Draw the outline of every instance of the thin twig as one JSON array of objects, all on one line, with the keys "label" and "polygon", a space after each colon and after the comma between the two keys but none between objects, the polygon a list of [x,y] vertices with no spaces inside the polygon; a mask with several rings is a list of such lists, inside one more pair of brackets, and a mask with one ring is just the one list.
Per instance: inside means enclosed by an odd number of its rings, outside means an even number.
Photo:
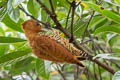
[{"label": "thin twig", "polygon": [[26,74],[32,79],[30,80],[34,80],[32,76],[31,76],[29,72],[26,72]]},{"label": "thin twig", "polygon": [[73,70],[74,68],[73,72],[74,70],[74,80],[77,80],[78,78],[77,69],[77,65],[73,65]]},{"label": "thin twig", "polygon": [[36,0],[46,12],[47,13],[51,16],[52,16],[52,14],[49,10],[41,1],[42,0]]},{"label": "thin twig", "polygon": [[22,74],[20,75],[23,80],[26,80],[23,76]]},{"label": "thin twig", "polygon": [[101,80],[102,80],[101,70],[98,64],[99,75],[100,79]]},{"label": "thin twig", "polygon": [[93,70],[94,76],[94,80],[98,80],[98,79],[95,68],[95,62],[93,65]]},{"label": "thin twig", "polygon": [[[67,80],[63,72],[61,72],[63,71],[59,69],[58,65],[55,65],[57,66],[53,68],[56,70],[57,70],[59,74],[60,74],[63,79],[63,80]],[[56,67],[57,67],[57,68],[56,69]]]},{"label": "thin twig", "polygon": [[26,14],[26,15],[31,17],[31,18],[44,25],[46,25],[46,23],[45,23],[41,21],[40,21],[33,16],[28,13],[22,8],[19,6],[17,7]]},{"label": "thin twig", "polygon": [[66,21],[66,25],[65,28],[67,31],[68,25],[68,21],[71,9],[71,7],[70,5],[70,9],[69,9]]},{"label": "thin twig", "polygon": [[37,76],[36,80],[42,80]]},{"label": "thin twig", "polygon": [[66,0],[70,5],[71,3],[71,2],[67,0]]},{"label": "thin twig", "polygon": [[93,40],[88,40],[79,44],[82,45],[87,43]]},{"label": "thin twig", "polygon": [[120,7],[118,6],[116,6],[117,11],[119,14],[120,10]]},{"label": "thin twig", "polygon": [[[98,66],[99,76],[100,80],[102,80],[101,69],[99,65],[96,66]],[[99,50],[98,46],[95,45],[96,48],[98,53],[100,53],[100,48]]]},{"label": "thin twig", "polygon": [[56,16],[55,12],[52,1],[53,0],[49,0],[52,11],[52,13],[55,17]]},{"label": "thin twig", "polygon": [[94,10],[89,20],[87,25],[86,26],[85,30],[83,34],[81,42],[84,42],[85,34],[88,29],[88,27],[95,13],[95,12]]}]

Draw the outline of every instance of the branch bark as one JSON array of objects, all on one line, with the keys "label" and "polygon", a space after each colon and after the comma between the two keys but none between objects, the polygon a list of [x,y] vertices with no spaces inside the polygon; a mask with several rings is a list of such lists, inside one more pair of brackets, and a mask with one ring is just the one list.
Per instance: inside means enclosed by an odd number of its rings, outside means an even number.
[{"label": "branch bark", "polygon": [[74,30],[73,26],[74,22],[74,18],[76,6],[76,2],[74,0],[71,4],[72,10],[72,14],[71,27],[71,35],[70,42],[73,42],[74,36]]}]

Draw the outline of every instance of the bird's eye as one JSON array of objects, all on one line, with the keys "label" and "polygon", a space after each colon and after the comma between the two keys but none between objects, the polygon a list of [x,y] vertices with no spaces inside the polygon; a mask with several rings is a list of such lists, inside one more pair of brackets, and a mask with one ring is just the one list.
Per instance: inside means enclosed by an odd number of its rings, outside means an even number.
[{"label": "bird's eye", "polygon": [[34,24],[37,26],[41,25],[37,22]]}]

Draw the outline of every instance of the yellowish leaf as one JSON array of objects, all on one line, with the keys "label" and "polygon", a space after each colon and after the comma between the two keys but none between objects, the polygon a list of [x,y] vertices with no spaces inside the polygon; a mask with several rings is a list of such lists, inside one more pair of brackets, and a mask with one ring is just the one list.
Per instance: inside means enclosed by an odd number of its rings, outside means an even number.
[{"label": "yellowish leaf", "polygon": [[88,8],[88,6],[83,2],[80,3],[83,7]]}]

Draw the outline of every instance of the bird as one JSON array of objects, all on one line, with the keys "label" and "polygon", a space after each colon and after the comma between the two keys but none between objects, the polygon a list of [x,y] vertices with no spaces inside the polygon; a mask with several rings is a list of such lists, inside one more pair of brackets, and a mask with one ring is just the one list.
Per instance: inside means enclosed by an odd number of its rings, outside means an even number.
[{"label": "bird", "polygon": [[28,20],[22,23],[22,29],[24,32],[26,38],[29,43],[29,44],[32,49],[32,53],[38,57],[39,58],[45,60],[61,63],[66,63],[75,64],[81,67],[85,67],[85,66],[81,61],[85,60],[87,56],[87,53],[83,52],[85,51],[80,50],[75,47],[74,46],[73,44],[69,42],[69,39],[65,38],[60,35],[60,31],[56,29],[50,28],[51,29],[43,27],[42,26],[38,21],[37,21],[33,19],[29,19],[31,20]]}]

